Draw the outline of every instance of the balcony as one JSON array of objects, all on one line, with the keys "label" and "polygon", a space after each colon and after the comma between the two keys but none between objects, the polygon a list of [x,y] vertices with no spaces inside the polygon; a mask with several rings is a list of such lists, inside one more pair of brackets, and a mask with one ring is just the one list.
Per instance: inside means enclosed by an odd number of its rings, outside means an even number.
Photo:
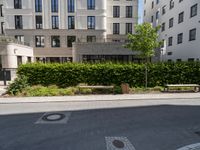
[{"label": "balcony", "polygon": [[30,46],[30,44],[29,43],[17,41],[14,37],[6,36],[0,36],[0,43],[13,43],[22,45],[26,46]]}]

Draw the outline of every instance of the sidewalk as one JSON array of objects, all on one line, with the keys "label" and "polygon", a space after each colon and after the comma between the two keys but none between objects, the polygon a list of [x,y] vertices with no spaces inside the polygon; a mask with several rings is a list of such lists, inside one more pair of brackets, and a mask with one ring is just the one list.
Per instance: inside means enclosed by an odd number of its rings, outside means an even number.
[{"label": "sidewalk", "polygon": [[60,102],[84,102],[103,101],[119,101],[142,100],[154,100],[179,99],[199,99],[200,101],[200,93],[166,93],[164,94],[142,94],[124,95],[100,95],[74,96],[53,97],[26,97],[20,98],[16,97],[8,98],[0,98],[0,104],[4,104],[21,103],[41,103]]}]

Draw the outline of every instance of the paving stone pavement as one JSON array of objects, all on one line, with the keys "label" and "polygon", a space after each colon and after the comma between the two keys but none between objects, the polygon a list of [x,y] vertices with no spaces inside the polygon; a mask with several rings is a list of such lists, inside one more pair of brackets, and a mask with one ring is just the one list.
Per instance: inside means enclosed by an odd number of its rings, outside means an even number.
[{"label": "paving stone pavement", "polygon": [[193,144],[185,146],[177,150],[200,150],[200,143],[195,143],[197,144]]}]

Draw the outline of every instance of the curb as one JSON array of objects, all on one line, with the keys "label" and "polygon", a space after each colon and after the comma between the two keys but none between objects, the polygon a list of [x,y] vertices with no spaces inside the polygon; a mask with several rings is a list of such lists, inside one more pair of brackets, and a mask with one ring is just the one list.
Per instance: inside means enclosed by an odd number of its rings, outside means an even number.
[{"label": "curb", "polygon": [[4,98],[0,98],[0,104],[4,104],[23,103],[44,103],[63,102],[87,102],[106,101],[134,101],[144,100],[148,101],[155,100],[167,100],[172,99],[176,100],[178,99],[182,100],[187,99],[200,99],[200,93],[179,93],[177,94],[144,94],[126,95],[99,95],[81,96],[72,96],[54,97],[24,97],[18,98],[20,97]]}]

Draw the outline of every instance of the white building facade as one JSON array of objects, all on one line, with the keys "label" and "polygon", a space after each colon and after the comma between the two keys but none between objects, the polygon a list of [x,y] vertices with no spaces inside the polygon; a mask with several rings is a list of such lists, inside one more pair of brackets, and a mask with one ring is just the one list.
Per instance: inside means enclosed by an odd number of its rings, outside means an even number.
[{"label": "white building facade", "polygon": [[2,31],[1,33],[6,35],[15,37],[18,41],[28,43],[33,47],[35,60],[46,62],[65,62],[73,60],[72,50],[73,48],[73,43],[86,43],[95,42],[99,43],[108,42],[125,42],[127,38],[127,33],[134,33],[134,26],[138,21],[138,0],[0,0],[2,3],[2,14],[3,22],[1,27]]},{"label": "white building facade", "polygon": [[161,25],[160,40],[164,40],[164,45],[160,52],[160,61],[199,61],[200,57],[200,43],[199,45],[200,39],[200,0],[144,0],[144,22],[151,22],[154,26]]}]

